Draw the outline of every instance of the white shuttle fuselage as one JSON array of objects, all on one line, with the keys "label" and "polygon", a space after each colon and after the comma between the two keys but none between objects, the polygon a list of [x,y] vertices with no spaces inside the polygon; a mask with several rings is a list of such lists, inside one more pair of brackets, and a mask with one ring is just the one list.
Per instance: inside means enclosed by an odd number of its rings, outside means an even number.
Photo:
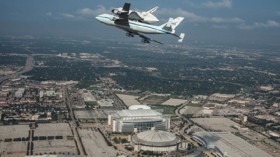
[{"label": "white shuttle fuselage", "polygon": [[[157,6],[147,11],[141,11],[143,12],[130,10],[128,12],[128,18],[131,20],[137,20],[142,22],[151,24],[154,23],[159,22],[158,18],[152,14],[160,7]],[[112,9],[112,13],[116,14],[114,15],[119,15],[127,11],[122,10],[124,9],[120,7],[118,7],[120,8],[116,8]]]}]

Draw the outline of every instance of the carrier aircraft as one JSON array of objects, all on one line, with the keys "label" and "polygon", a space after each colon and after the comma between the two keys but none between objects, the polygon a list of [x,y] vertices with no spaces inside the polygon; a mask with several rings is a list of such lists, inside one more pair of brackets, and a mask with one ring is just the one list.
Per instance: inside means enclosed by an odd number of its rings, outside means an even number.
[{"label": "carrier aircraft", "polygon": [[152,39],[142,34],[169,34],[174,36],[178,38],[178,42],[182,42],[184,38],[185,34],[186,33],[180,33],[180,35],[177,35],[175,30],[177,26],[181,23],[184,18],[182,17],[178,17],[174,19],[173,18],[169,18],[168,22],[158,26],[150,24],[146,22],[145,23],[145,19],[138,19],[133,16],[133,18],[130,18],[130,3],[125,3],[121,11],[119,8],[117,13],[115,9],[111,11],[116,15],[108,14],[102,14],[97,16],[96,19],[102,23],[119,28],[127,32],[126,35],[129,37],[133,37],[136,35],[142,38],[142,42],[145,43],[149,43],[152,41],[161,44],[163,44],[160,42]]}]

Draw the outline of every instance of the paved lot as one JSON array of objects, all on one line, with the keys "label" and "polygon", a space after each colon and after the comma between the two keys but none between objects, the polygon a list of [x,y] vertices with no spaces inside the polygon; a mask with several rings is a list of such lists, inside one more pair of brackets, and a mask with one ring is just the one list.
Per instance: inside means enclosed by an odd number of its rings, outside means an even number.
[{"label": "paved lot", "polygon": [[55,152],[57,154],[77,155],[78,153],[76,147],[76,146],[73,140],[46,140],[44,141],[34,141],[34,155],[38,154],[36,155],[47,153],[53,153]]},{"label": "paved lot", "polygon": [[0,142],[0,155],[1,157],[6,155],[7,154],[13,153],[16,156],[25,156],[27,151],[27,143],[26,141],[24,142]]},{"label": "paved lot", "polygon": [[129,106],[134,105],[141,105],[139,101],[135,100],[139,97],[135,96],[129,95],[120,94],[117,94],[117,95],[119,98],[120,99],[124,102],[125,105],[129,107]]},{"label": "paved lot", "polygon": [[28,137],[29,126],[27,125],[7,125],[3,126],[0,126],[0,139],[5,140],[3,139],[12,138],[24,137],[24,138]]},{"label": "paved lot", "polygon": [[91,157],[112,157],[116,156],[117,151],[112,147],[108,146],[100,132],[96,129],[92,128],[87,128],[89,129],[79,129],[78,131],[80,135],[81,139],[86,151],[87,155]]},{"label": "paved lot", "polygon": [[80,110],[74,111],[75,117],[77,117],[77,119],[84,119],[82,120],[91,119],[100,118],[107,119],[109,114],[115,113],[116,112],[120,110],[106,109],[98,109],[96,110]]},{"label": "paved lot", "polygon": [[70,127],[68,123],[53,123],[49,124],[38,124],[38,127],[35,129],[34,136],[73,136],[72,132],[71,131]]},{"label": "paved lot", "polygon": [[181,109],[180,110],[180,114],[193,114],[194,115],[200,112],[202,109],[201,107],[186,106],[185,106]]},{"label": "paved lot", "polygon": [[211,118],[192,118],[192,120],[196,123],[200,125],[205,129],[215,131],[223,131],[232,132],[236,132],[239,131],[235,129],[231,126],[235,125],[239,126],[239,124],[238,124],[233,121],[232,121],[229,119],[221,117],[213,117]]}]

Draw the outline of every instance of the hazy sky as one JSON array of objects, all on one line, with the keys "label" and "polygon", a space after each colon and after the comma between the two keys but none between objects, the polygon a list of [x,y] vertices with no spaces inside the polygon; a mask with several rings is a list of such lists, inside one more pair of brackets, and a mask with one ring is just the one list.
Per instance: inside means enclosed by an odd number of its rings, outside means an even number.
[{"label": "hazy sky", "polygon": [[[126,2],[132,2],[131,9],[142,10],[146,10],[159,5],[159,9],[154,14],[161,20],[158,25],[165,23],[168,17],[173,17],[182,16],[186,18],[177,29],[177,32],[185,32],[187,36],[185,43],[192,41],[205,42],[203,41],[224,42],[230,42],[276,44],[280,42],[280,0],[152,0],[131,1],[115,0],[0,0],[0,35],[18,35],[45,36],[72,37],[93,38],[118,39],[125,40],[125,32],[115,28],[104,25],[95,20],[95,16],[102,13],[109,13],[112,8],[121,6]],[[166,40],[176,40],[171,36],[165,35],[160,37]],[[154,35],[149,35],[149,37],[154,37]],[[157,34],[154,38],[158,38]]]}]

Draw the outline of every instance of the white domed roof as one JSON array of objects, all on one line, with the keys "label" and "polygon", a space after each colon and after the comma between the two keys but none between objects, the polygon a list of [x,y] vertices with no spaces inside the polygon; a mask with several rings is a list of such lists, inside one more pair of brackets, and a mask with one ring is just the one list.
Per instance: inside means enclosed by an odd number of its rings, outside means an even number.
[{"label": "white domed roof", "polygon": [[150,109],[152,108],[146,105],[133,105],[129,107],[129,110],[144,109]]},{"label": "white domed roof", "polygon": [[142,132],[137,135],[139,139],[146,140],[144,141],[159,142],[168,142],[176,139],[176,136],[175,135],[170,133],[171,132],[162,131],[158,130],[158,131],[153,130],[149,130],[149,131]]},{"label": "white domed roof", "polygon": [[180,142],[180,138],[175,135],[169,132],[158,130],[149,130],[140,133],[134,136],[134,142],[141,144],[148,145],[159,146],[174,145]]}]

